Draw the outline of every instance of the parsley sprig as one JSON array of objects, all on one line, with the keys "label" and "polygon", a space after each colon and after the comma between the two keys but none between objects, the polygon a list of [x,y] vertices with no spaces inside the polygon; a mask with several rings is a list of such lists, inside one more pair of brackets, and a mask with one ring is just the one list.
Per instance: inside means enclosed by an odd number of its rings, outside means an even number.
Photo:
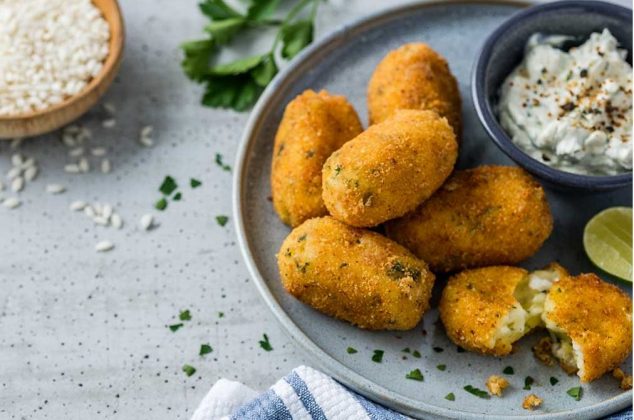
[{"label": "parsley sprig", "polygon": [[[246,10],[240,11],[230,6],[223,0],[205,0],[199,4],[200,11],[211,20],[205,28],[206,38],[184,43],[181,47],[184,53],[184,58],[181,64],[184,72],[192,80],[205,85],[205,92],[201,102],[208,107],[229,108],[239,111],[245,110],[254,104],[264,89],[278,72],[276,57],[279,53],[282,59],[289,60],[296,55],[313,40],[314,21],[320,0],[298,0],[282,20],[273,17],[282,0],[248,0]],[[272,27],[277,28],[277,33],[269,51],[239,59],[231,62],[217,64],[216,60],[223,48],[238,36],[250,31],[266,29]]]}]

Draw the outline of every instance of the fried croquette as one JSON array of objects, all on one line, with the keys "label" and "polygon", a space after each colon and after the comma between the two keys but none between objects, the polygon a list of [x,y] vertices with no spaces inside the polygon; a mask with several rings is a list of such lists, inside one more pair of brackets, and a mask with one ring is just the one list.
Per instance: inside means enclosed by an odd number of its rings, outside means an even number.
[{"label": "fried croquette", "polygon": [[515,264],[533,255],[550,235],[553,225],[553,220],[543,188],[533,178],[520,168],[500,166],[481,166],[473,169],[456,171],[436,193],[410,214],[386,224],[387,235],[410,250],[426,262],[434,272],[450,272],[468,268],[495,265]]},{"label": "fried croquette", "polygon": [[570,276],[560,278],[554,283],[547,295],[542,316],[545,326],[551,333],[553,339],[552,350],[564,370],[577,373],[582,382],[589,382],[618,367],[628,356],[632,349],[632,305],[631,298],[617,287],[602,280],[594,274],[583,274],[574,277]]},{"label": "fried croquette", "polygon": [[327,160],[323,169],[323,200],[331,215],[342,222],[358,227],[372,227],[413,210],[436,191],[450,174],[456,161],[458,148],[455,136],[445,119],[430,111],[401,110],[383,122],[372,126],[332,154]]},{"label": "fried croquette", "polygon": [[380,234],[348,226],[330,216],[308,220],[291,232],[282,245],[277,256],[282,284],[288,292],[303,302],[326,314],[349,322],[362,328],[374,330],[407,330],[416,326],[429,306],[431,291],[435,278],[424,263],[404,248]]},{"label": "fried croquette", "polygon": [[543,400],[536,395],[534,394],[530,394],[525,397],[522,404],[522,407],[527,410],[531,410],[531,411],[539,407],[543,402]]},{"label": "fried croquette", "polygon": [[504,378],[497,375],[491,375],[486,382],[486,386],[490,393],[495,396],[501,397],[505,389],[509,386],[509,382]]},{"label": "fried croquette", "polygon": [[347,141],[361,133],[362,126],[354,109],[344,96],[334,96],[323,90],[318,93],[311,90],[307,90],[295,98],[287,105],[276,135],[272,161],[271,182],[273,203],[276,211],[283,222],[291,226],[297,226],[307,219],[326,215],[327,211],[322,200],[322,186],[321,175],[324,161]]},{"label": "fried croquette", "polygon": [[461,113],[461,100],[457,82],[450,70],[447,61],[439,54],[427,45],[423,43],[410,43],[388,53],[376,68],[369,82],[367,98],[370,124],[382,122],[399,109],[431,110],[436,112],[441,116],[446,118],[459,139],[462,130]]},{"label": "fried croquette", "polygon": [[467,270],[452,276],[443,290],[439,305],[440,317],[445,327],[448,337],[457,345],[470,351],[497,356],[509,355],[513,348],[513,344],[531,330],[539,325],[539,318],[546,291],[553,281],[566,272],[560,265],[552,264],[545,269],[530,273],[520,267],[496,266]]}]

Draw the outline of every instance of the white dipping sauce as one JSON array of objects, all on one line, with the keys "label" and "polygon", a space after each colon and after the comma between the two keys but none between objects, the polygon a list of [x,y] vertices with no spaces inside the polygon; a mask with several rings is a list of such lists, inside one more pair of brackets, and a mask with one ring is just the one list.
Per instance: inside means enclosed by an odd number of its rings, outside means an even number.
[{"label": "white dipping sauce", "polygon": [[527,43],[524,60],[507,78],[500,89],[500,99],[498,110],[500,122],[517,146],[532,157],[552,167],[579,174],[610,175],[632,171],[632,68],[625,60],[627,52],[617,48],[618,42],[606,28],[602,33],[593,33],[585,43],[566,52],[558,48],[563,42],[572,38],[567,36],[534,34]]}]

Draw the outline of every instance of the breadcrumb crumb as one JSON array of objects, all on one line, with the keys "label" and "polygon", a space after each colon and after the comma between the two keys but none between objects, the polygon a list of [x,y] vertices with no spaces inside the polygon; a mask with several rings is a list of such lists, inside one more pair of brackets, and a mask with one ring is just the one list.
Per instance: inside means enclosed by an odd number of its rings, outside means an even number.
[{"label": "breadcrumb crumb", "polygon": [[625,375],[621,368],[617,368],[612,371],[613,377],[620,381],[620,385],[619,385],[621,389],[626,390],[632,389],[632,383],[633,379],[631,375]]},{"label": "breadcrumb crumb", "polygon": [[532,348],[535,358],[542,363],[547,366],[553,366],[556,362],[556,360],[552,354],[552,339],[547,336],[540,339],[536,345]]},{"label": "breadcrumb crumb", "polygon": [[533,410],[537,408],[542,404],[543,400],[534,394],[530,394],[525,397],[525,398],[523,402],[522,407],[527,410]]},{"label": "breadcrumb crumb", "polygon": [[491,375],[486,382],[486,385],[491,394],[496,396],[501,397],[504,390],[509,386],[509,382],[505,378],[495,375]]}]

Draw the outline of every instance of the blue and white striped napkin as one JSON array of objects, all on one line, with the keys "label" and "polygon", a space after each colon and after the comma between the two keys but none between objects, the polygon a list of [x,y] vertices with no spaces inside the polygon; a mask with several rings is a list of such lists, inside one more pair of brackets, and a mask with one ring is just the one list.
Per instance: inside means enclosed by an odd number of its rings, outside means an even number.
[{"label": "blue and white striped napkin", "polygon": [[[219,380],[211,389],[195,412],[191,420],[397,420],[409,419],[410,418],[370,401],[345,387],[323,373],[306,366],[300,366],[274,384],[269,390],[260,394],[240,383],[223,379]],[[604,420],[632,420],[632,411],[630,409],[607,418]]]}]

